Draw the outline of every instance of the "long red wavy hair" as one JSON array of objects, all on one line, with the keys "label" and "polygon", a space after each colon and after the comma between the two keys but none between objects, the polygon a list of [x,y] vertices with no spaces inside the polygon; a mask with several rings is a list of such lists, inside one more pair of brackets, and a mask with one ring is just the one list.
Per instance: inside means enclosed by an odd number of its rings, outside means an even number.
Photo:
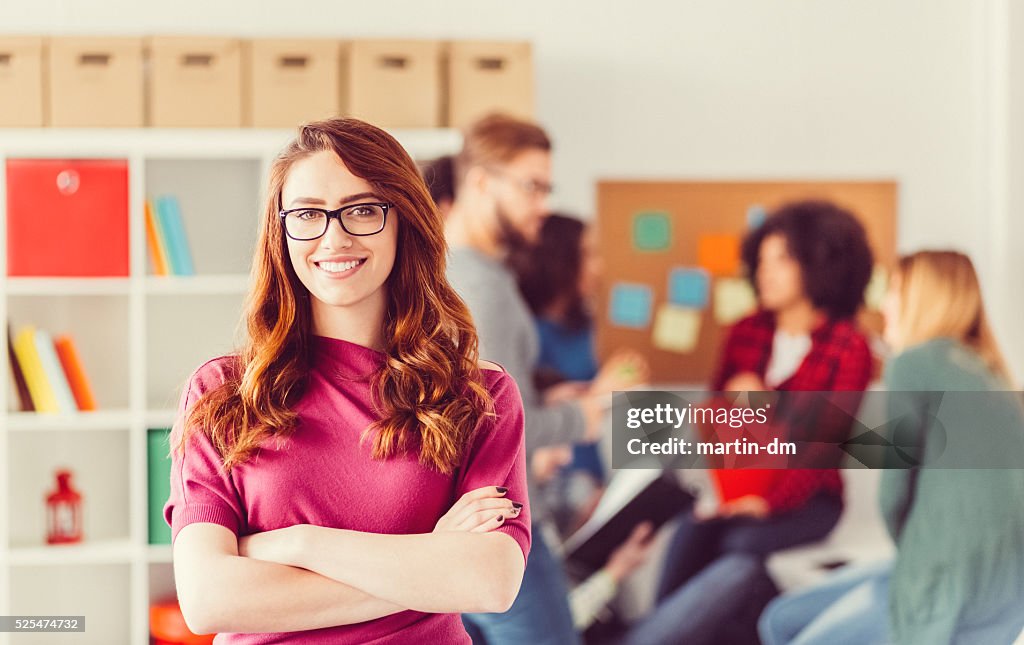
[{"label": "long red wavy hair", "polygon": [[398,230],[396,261],[389,278],[383,334],[387,358],[382,368],[372,378],[372,394],[381,418],[364,432],[363,439],[373,441],[372,456],[378,460],[418,450],[419,462],[451,475],[482,415],[493,415],[493,405],[478,365],[478,339],[467,308],[446,280],[446,246],[442,220],[414,161],[393,137],[377,127],[355,119],[339,118],[305,124],[272,163],[243,320],[248,337],[237,353],[238,367],[221,386],[208,392],[190,408],[178,448],[182,450],[190,431],[206,431],[222,458],[226,470],[249,459],[267,437],[285,438],[296,430],[298,418],[292,407],[304,393],[312,358],[311,295],[293,271],[278,214],[283,184],[294,162],[319,151],[333,150],[353,174],[367,181],[402,220]]}]

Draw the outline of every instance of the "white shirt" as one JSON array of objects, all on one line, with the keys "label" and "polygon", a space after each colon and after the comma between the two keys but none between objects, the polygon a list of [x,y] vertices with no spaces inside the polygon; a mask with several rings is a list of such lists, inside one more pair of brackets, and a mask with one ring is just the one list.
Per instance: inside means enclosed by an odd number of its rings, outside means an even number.
[{"label": "white shirt", "polygon": [[764,380],[767,387],[774,388],[792,376],[797,370],[810,350],[812,345],[810,334],[802,334],[794,335],[781,330],[776,330],[773,339],[772,349],[766,370]]}]

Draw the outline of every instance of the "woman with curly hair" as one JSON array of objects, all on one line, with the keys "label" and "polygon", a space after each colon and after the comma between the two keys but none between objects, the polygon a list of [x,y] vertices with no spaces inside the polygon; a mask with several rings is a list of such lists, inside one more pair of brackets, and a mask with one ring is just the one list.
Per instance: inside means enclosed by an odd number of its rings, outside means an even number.
[{"label": "woman with curly hair", "polygon": [[163,513],[171,526],[176,583],[183,614],[194,632],[221,632],[216,643],[263,643],[470,642],[459,613],[506,611],[519,590],[531,541],[526,486],[522,404],[516,383],[497,365],[478,362],[476,333],[467,310],[445,279],[446,246],[440,216],[412,159],[390,134],[356,119],[335,119],[304,125],[271,166],[245,315],[248,339],[238,352],[213,359],[196,368],[183,391],[173,434],[171,493]]},{"label": "woman with curly hair", "polygon": [[847,566],[814,586],[784,595],[771,603],[760,618],[760,634],[765,645],[871,643],[974,645],[1017,642],[1024,625],[1024,507],[1018,502],[1024,482],[1024,408],[989,321],[974,265],[966,255],[955,251],[927,250],[904,256],[897,262],[883,306],[886,340],[895,354],[885,366],[884,383],[889,395],[887,419],[900,420],[892,436],[899,448],[888,454],[879,489],[880,512],[897,550],[892,560]]},{"label": "woman with curly hair", "polygon": [[[730,330],[719,367],[710,386],[713,391],[865,391],[871,377],[873,363],[867,340],[854,321],[874,264],[864,229],[852,214],[828,202],[808,201],[785,205],[745,238],[741,254],[758,298],[759,311],[737,322]],[[656,611],[634,630],[638,642],[721,642],[731,634],[743,633],[733,638],[755,639],[757,614],[775,592],[763,571],[763,559],[772,552],[825,538],[842,513],[842,484],[836,464],[831,469],[723,470],[716,472],[722,490],[729,489],[729,499],[720,504],[714,517],[702,518],[686,513],[669,547],[658,590]],[[818,428],[821,441],[842,441],[850,427]],[[680,614],[689,618],[680,624]]]}]

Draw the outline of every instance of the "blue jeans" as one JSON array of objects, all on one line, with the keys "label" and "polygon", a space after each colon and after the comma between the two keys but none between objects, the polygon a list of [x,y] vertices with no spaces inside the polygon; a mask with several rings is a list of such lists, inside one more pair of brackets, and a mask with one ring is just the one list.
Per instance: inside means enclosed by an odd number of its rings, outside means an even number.
[{"label": "blue jeans", "polygon": [[842,511],[842,501],[833,495],[819,494],[798,509],[762,520],[750,518],[721,518],[701,522],[687,512],[670,543],[656,596],[657,605],[652,613],[630,629],[626,642],[645,643],[685,643],[695,645],[704,643],[749,642],[756,640],[757,622],[760,612],[777,591],[764,566],[764,557],[774,551],[821,539],[834,527]]},{"label": "blue jeans", "polygon": [[[771,602],[762,615],[759,624],[759,633],[764,645],[874,645],[890,643],[889,616],[889,579],[893,562],[888,560],[868,565],[847,567],[833,574],[821,584],[782,596]],[[959,625],[951,640],[952,645],[1011,643],[1021,631],[1024,619],[1019,610],[1010,609],[988,623],[973,625]]]},{"label": "blue jeans", "polygon": [[731,642],[751,642],[747,637],[729,636],[729,629],[722,629],[749,605],[763,606],[775,589],[764,571],[762,559],[755,555],[737,552],[720,557],[700,571],[690,582],[663,599],[652,612],[629,629],[622,642],[627,645],[667,645],[675,643],[690,645]]},{"label": "blue jeans", "polygon": [[509,610],[503,613],[488,613],[462,614],[462,620],[475,645],[579,645],[580,639],[574,627],[568,600],[568,588],[561,564],[550,551],[539,528],[533,526],[533,540],[522,584],[518,596]]},{"label": "blue jeans", "polygon": [[744,517],[730,518],[717,518],[705,521],[697,520],[688,511],[683,517],[679,528],[670,542],[656,596],[659,602],[685,584],[706,566],[722,555],[732,553],[745,553],[764,557],[776,551],[823,539],[835,526],[842,512],[842,501],[833,494],[817,494],[800,508],[766,519],[756,519]]},{"label": "blue jeans", "polygon": [[848,567],[834,573],[825,582],[810,588],[783,595],[770,603],[759,620],[759,634],[764,645],[826,643],[833,645],[857,644],[870,645],[889,642],[888,581],[892,561],[884,561],[876,564]]}]

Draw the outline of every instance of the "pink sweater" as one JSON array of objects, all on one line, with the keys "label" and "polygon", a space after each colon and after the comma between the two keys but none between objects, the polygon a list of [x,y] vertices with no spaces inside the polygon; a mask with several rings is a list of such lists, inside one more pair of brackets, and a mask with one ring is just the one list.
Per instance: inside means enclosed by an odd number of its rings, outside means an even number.
[{"label": "pink sweater", "polygon": [[[346,341],[314,335],[316,360],[306,393],[296,406],[301,426],[280,450],[271,439],[251,459],[226,475],[206,433],[194,432],[182,457],[173,452],[170,496],[163,510],[174,540],[182,527],[195,522],[217,523],[242,536],[301,523],[383,534],[427,533],[462,494],[482,486],[508,486],[507,499],[524,502],[522,513],[498,529],[514,538],[527,556],[531,541],[525,465],[523,408],[516,382],[504,371],[484,370],[486,384],[494,399],[497,420],[484,419],[454,476],[445,476],[420,465],[414,455],[382,461],[370,458],[371,443],[359,444],[359,435],[374,419],[367,376],[382,365],[386,354]],[[408,610],[363,623],[300,632],[218,635],[215,643],[471,643],[458,614],[434,614]],[[184,413],[201,395],[224,381],[226,370],[237,368],[233,357],[224,356],[206,362],[194,372],[182,394],[170,442],[174,447],[181,435]]]}]

